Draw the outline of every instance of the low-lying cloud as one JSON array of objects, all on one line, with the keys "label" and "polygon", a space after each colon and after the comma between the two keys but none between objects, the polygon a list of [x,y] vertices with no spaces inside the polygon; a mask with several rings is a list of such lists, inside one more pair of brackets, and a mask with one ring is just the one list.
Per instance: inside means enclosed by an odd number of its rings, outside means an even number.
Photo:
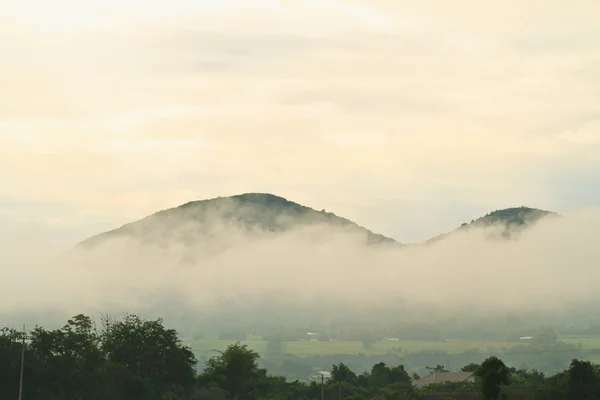
[{"label": "low-lying cloud", "polygon": [[[229,318],[236,309],[250,319],[275,309],[291,311],[286,318],[293,324],[293,310],[343,310],[347,314],[384,310],[426,320],[435,316],[488,316],[500,313],[562,313],[575,308],[592,307],[600,298],[596,283],[600,280],[599,259],[600,213],[597,209],[540,221],[508,241],[486,239],[493,227],[456,233],[435,244],[424,246],[366,246],[362,236],[323,226],[312,226],[283,233],[248,234],[223,224],[219,234],[195,238],[188,236],[186,242],[171,239],[159,245],[130,238],[112,239],[92,249],[77,249],[58,254],[40,238],[29,235],[6,234],[1,243],[0,314],[10,323],[17,323],[20,315],[35,315],[36,321],[44,325],[49,316],[45,311],[62,314],[114,312],[183,313]],[[431,314],[423,315],[424,309],[431,310]],[[192,225],[185,228],[191,233]]]}]

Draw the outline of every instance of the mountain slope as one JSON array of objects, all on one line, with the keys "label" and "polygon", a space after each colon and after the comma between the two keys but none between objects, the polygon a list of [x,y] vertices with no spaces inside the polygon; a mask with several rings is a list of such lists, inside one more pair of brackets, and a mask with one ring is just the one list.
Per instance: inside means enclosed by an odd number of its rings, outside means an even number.
[{"label": "mountain slope", "polygon": [[509,238],[527,228],[533,225],[541,219],[548,217],[555,217],[560,215],[558,213],[539,209],[522,206],[520,207],[509,208],[494,211],[482,217],[463,224],[452,232],[441,234],[427,241],[426,244],[433,243],[443,239],[457,232],[461,232],[475,228],[486,228],[494,226],[500,229],[495,233],[501,238]]},{"label": "mountain slope", "polygon": [[135,222],[129,223],[117,229],[94,236],[82,242],[77,246],[92,247],[108,239],[128,236],[137,238],[147,242],[159,242],[172,239],[185,242],[201,239],[205,235],[214,236],[222,233],[225,228],[233,226],[248,234],[260,232],[282,232],[306,226],[321,224],[364,235],[368,244],[398,244],[395,240],[373,232],[351,221],[324,210],[317,211],[272,194],[258,193],[248,193],[229,197],[222,197],[206,200],[189,202],[178,207],[161,211]]}]

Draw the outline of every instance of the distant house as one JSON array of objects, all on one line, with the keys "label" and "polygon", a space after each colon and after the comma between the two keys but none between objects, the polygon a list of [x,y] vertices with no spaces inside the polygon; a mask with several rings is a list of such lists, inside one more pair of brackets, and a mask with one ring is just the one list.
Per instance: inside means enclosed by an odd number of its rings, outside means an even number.
[{"label": "distant house", "polygon": [[418,388],[423,388],[433,383],[454,382],[475,382],[475,377],[474,373],[470,372],[434,372],[434,373],[419,379],[413,381],[413,385]]}]

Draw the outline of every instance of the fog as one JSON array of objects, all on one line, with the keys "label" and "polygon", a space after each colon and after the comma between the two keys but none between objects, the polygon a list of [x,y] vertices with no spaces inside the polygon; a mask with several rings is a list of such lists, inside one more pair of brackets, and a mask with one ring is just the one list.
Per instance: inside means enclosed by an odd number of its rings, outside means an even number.
[{"label": "fog", "polygon": [[587,210],[556,218],[542,220],[508,240],[493,240],[488,238],[498,226],[457,232],[434,244],[405,246],[367,246],[362,235],[321,225],[311,226],[280,233],[248,233],[224,223],[219,225],[218,234],[193,236],[199,230],[193,221],[181,228],[186,235],[167,235],[159,244],[130,237],[110,239],[91,249],[79,248],[55,249],[46,238],[21,232],[6,232],[0,243],[0,324],[38,323],[46,325],[78,313],[134,313],[194,324],[196,320],[230,326],[276,322],[280,324],[312,323],[316,318],[353,320],[357,323],[395,318],[430,321],[446,318],[492,318],[510,313],[540,317],[555,321],[559,318],[579,315],[599,304],[600,261],[600,210]]}]

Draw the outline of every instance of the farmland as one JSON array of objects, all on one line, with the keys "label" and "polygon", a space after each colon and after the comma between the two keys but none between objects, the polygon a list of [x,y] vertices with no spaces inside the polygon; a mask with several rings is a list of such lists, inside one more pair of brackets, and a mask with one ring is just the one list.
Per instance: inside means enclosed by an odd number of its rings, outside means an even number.
[{"label": "farmland", "polygon": [[[322,342],[315,340],[302,340],[291,342],[283,342],[276,352],[280,354],[291,354],[299,357],[343,355],[355,355],[359,354],[370,355],[396,354],[400,356],[410,353],[425,351],[452,354],[458,354],[477,350],[486,353],[502,352],[524,346],[528,343],[526,342],[453,340],[439,341],[412,341],[406,340],[374,342],[370,348],[365,348],[360,341],[338,341]],[[591,336],[559,336],[559,341],[580,347],[581,351],[595,361],[600,361],[600,356],[597,351],[600,347],[600,336]],[[236,342],[231,340],[221,340],[211,337],[199,340],[186,341],[198,356],[210,357],[220,351],[225,350],[227,346]],[[258,337],[242,342],[251,349],[262,355],[267,353],[267,341],[262,340]]]},{"label": "farmland", "polygon": [[[459,340],[445,341],[382,341],[374,343],[371,348],[365,348],[360,341],[338,341],[322,342],[314,340],[305,340],[292,342],[283,342],[279,352],[291,354],[302,357],[319,355],[360,354],[372,355],[413,353],[424,350],[454,354],[476,349],[483,350],[506,349],[521,345],[522,343],[490,341],[463,341]],[[199,355],[206,355],[215,354],[215,350],[221,351],[235,341],[208,338],[194,341],[190,343],[194,352]],[[251,340],[242,342],[260,354],[265,354],[267,350],[267,342],[260,340]]]}]

